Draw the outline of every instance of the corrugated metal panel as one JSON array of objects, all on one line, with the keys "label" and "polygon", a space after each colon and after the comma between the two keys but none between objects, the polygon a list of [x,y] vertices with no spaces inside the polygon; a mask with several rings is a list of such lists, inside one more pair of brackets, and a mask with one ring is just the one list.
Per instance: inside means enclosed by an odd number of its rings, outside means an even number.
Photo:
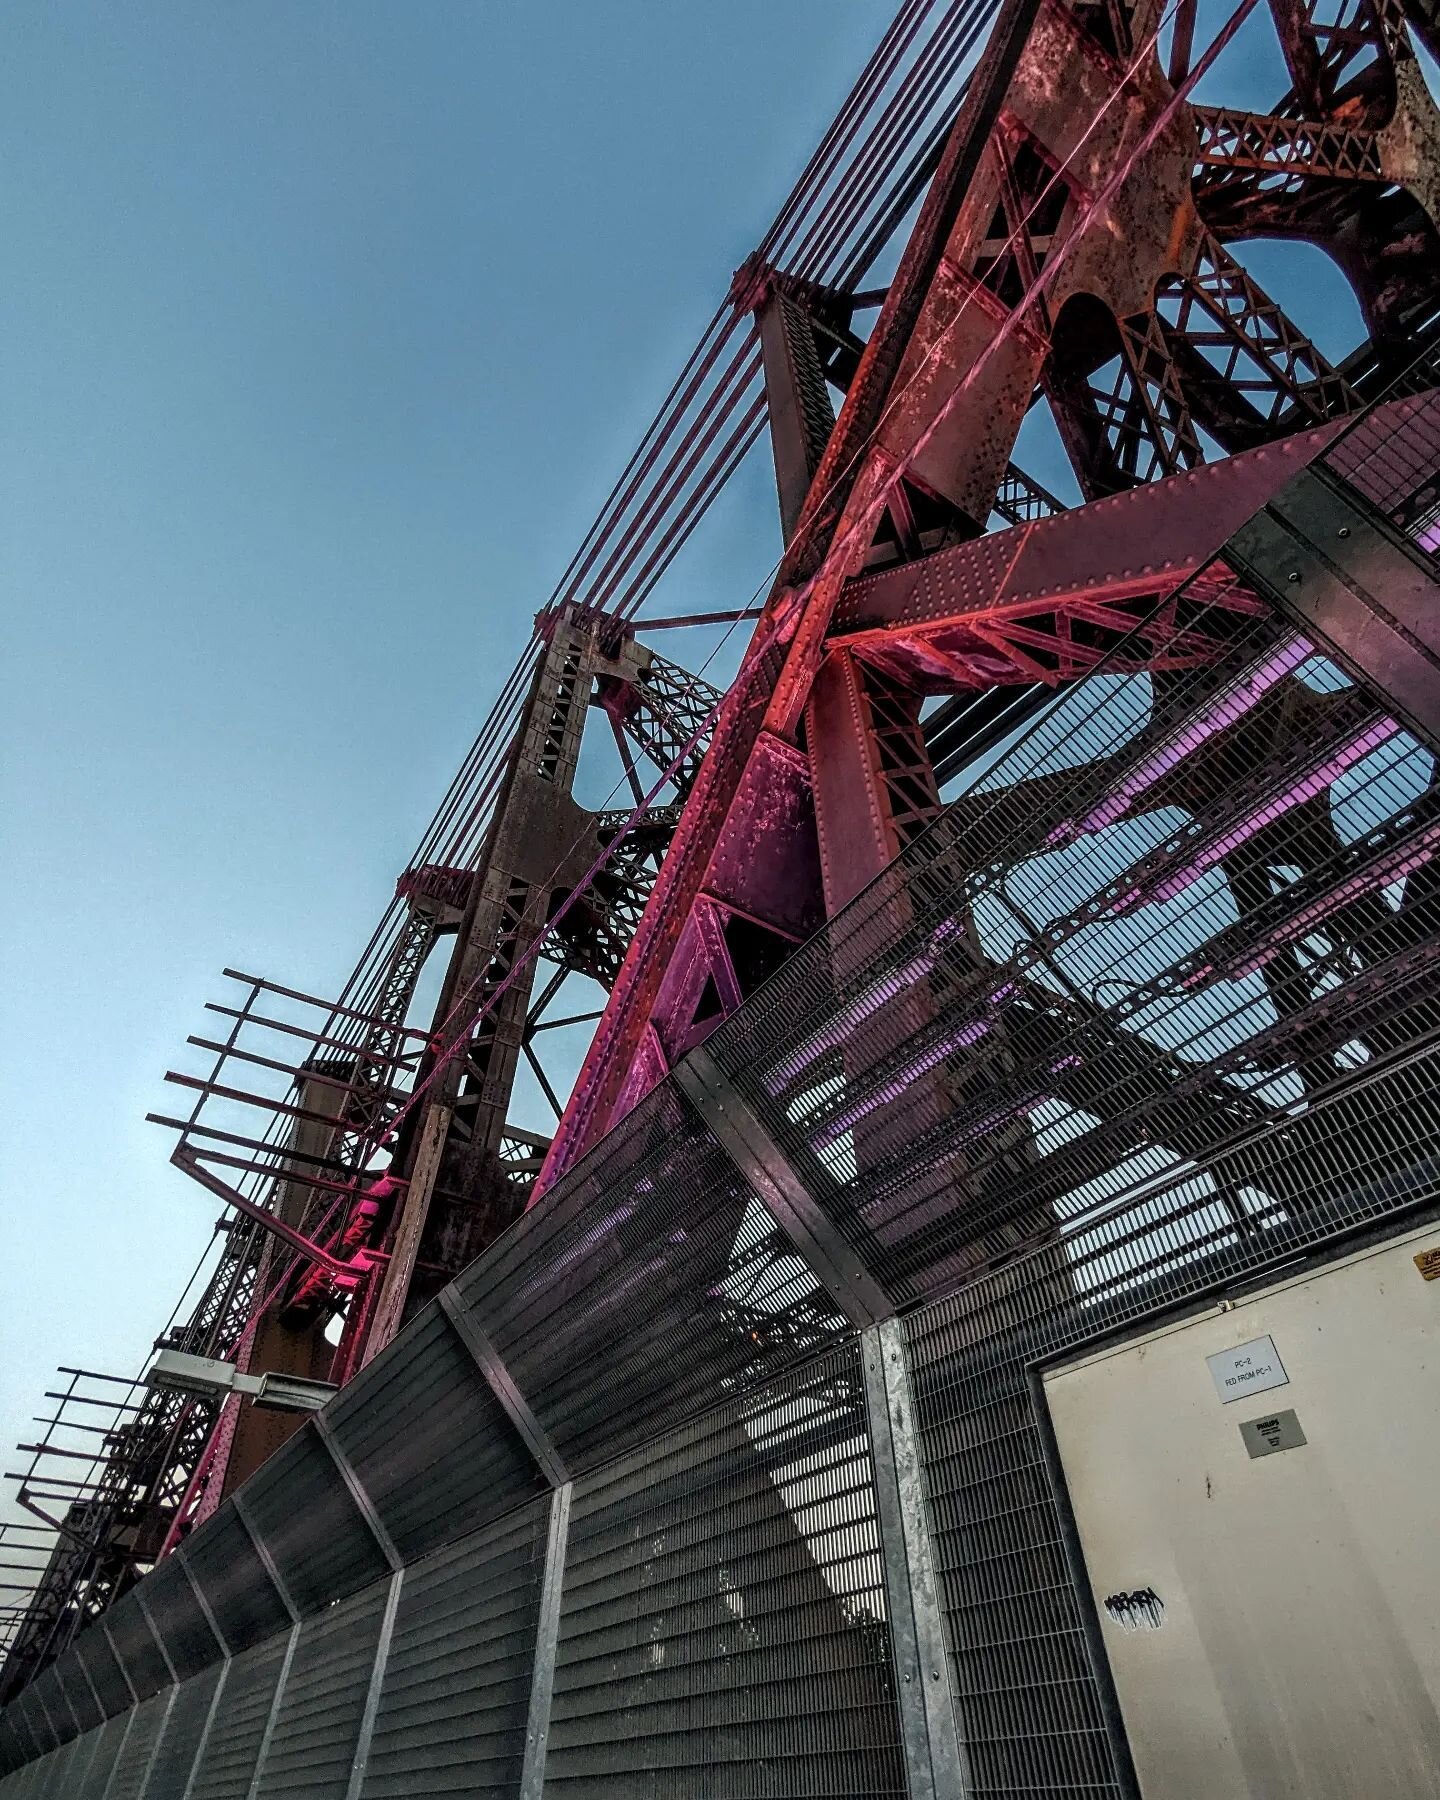
[{"label": "corrugated metal panel", "polygon": [[243,1488],[246,1516],[261,1535],[300,1613],[313,1612],[385,1576],[388,1566],[331,1457],[308,1423],[254,1474]]},{"label": "corrugated metal panel", "polygon": [[31,1700],[30,1717],[35,1726],[37,1738],[49,1749],[54,1749],[75,1734],[74,1721],[65,1703],[54,1665],[49,1665],[31,1682],[28,1691]]},{"label": "corrugated metal panel", "polygon": [[302,1624],[256,1789],[257,1800],[345,1800],[389,1588],[387,1581]]},{"label": "corrugated metal panel", "polygon": [[84,1665],[100,1703],[104,1716],[110,1717],[131,1705],[131,1695],[118,1661],[107,1637],[98,1622],[94,1622],[78,1636],[73,1647],[78,1660]]},{"label": "corrugated metal panel", "polygon": [[232,1503],[227,1501],[211,1519],[190,1536],[181,1553],[209,1604],[231,1653],[235,1655],[288,1629],[290,1617]]},{"label": "corrugated metal panel", "polygon": [[145,1793],[145,1800],[182,1800],[210,1714],[212,1702],[224,1671],[224,1664],[217,1664],[180,1685],[159,1742]]},{"label": "corrugated metal panel", "polygon": [[248,1651],[231,1662],[219,1706],[192,1784],[189,1800],[246,1800],[289,1644],[289,1636]]},{"label": "corrugated metal panel", "polygon": [[413,1566],[405,1573],[362,1790],[362,1800],[409,1800],[416,1795],[452,1800],[464,1795],[514,1798],[521,1770],[548,1517],[548,1500],[543,1500]]},{"label": "corrugated metal panel", "polygon": [[95,1735],[96,1747],[82,1785],[73,1800],[105,1800],[107,1785],[131,1723],[131,1715],[128,1711],[113,1716],[104,1723]]},{"label": "corrugated metal panel", "polygon": [[858,1349],[852,1345],[574,1484],[545,1784],[545,1794],[599,1800],[658,1800],[703,1793],[711,1800],[765,1796],[897,1796],[905,1794]]},{"label": "corrugated metal panel", "polygon": [[28,1737],[22,1734],[18,1715],[7,1708],[0,1712],[0,1773],[8,1773],[20,1766],[30,1755]]},{"label": "corrugated metal panel", "polygon": [[539,1492],[543,1482],[533,1461],[458,1336],[438,1308],[431,1305],[327,1407],[326,1417],[402,1557],[413,1558],[514,1508]]},{"label": "corrugated metal panel", "polygon": [[182,1564],[173,1555],[158,1563],[142,1583],[143,1603],[171,1664],[176,1679],[182,1681],[220,1659],[224,1651],[207,1619]]},{"label": "corrugated metal panel", "polygon": [[117,1751],[114,1772],[109,1786],[105,1791],[105,1800],[141,1800],[152,1757],[171,1699],[171,1694],[167,1692],[149,1698],[134,1712],[131,1728]]},{"label": "corrugated metal panel", "polygon": [[[594,1466],[713,1403],[720,1394],[756,1384],[808,1355],[842,1327],[836,1311],[777,1231],[772,1218],[670,1082],[654,1090],[605,1140],[454,1284],[494,1342],[507,1368],[571,1470]],[[743,1329],[736,1315],[756,1309],[760,1324]]]},{"label": "corrugated metal panel", "polygon": [[138,1697],[143,1700],[159,1691],[169,1680],[169,1671],[159,1644],[132,1591],[104,1614],[104,1623],[129,1682]]},{"label": "corrugated metal panel", "polygon": [[68,1741],[50,1754],[45,1761],[43,1778],[37,1792],[47,1800],[72,1800],[72,1774],[77,1753],[88,1749],[89,1745],[82,1739],[76,1738]]},{"label": "corrugated metal panel", "polygon": [[54,1666],[58,1682],[78,1731],[84,1733],[98,1725],[104,1717],[85,1669],[72,1644],[56,1662]]}]

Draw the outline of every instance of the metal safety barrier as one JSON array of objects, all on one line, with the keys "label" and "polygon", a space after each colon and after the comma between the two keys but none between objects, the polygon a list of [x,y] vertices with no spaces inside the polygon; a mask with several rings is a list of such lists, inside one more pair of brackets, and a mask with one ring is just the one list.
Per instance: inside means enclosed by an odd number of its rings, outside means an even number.
[{"label": "metal safety barrier", "polygon": [[1069,1561],[1031,1373],[1038,1362],[1333,1247],[1361,1229],[1427,1214],[1440,1199],[1440,817],[1433,494],[1440,447],[1435,401],[1422,394],[1368,439],[1362,421],[1136,631],[1208,624],[1214,658],[1151,674],[1115,674],[1105,659],[967,778],[941,817],[145,1580],[89,1628],[0,1715],[3,1800],[242,1800],[454,1794],[662,1797],[1126,1795],[1134,1789],[1087,1597]]}]

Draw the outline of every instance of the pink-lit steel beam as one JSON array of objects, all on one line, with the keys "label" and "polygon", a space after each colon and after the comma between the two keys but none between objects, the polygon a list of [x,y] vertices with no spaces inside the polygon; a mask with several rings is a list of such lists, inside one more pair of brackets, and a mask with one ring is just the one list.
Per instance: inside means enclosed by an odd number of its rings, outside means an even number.
[{"label": "pink-lit steel beam", "polygon": [[[837,648],[850,635],[942,623],[1013,600],[1105,597],[1177,588],[1212,563],[1230,533],[1325,448],[1339,427],[1326,425],[1266,447],[1074,511],[972,541],[877,576],[862,577],[844,588],[832,620]],[[544,1166],[542,1188],[608,1128],[622,1098],[640,1097],[627,1078],[643,1041],[669,962],[705,885],[707,873],[739,819],[734,807],[764,734],[763,721],[789,622],[783,596],[776,601],[718,715],[712,742]]]}]

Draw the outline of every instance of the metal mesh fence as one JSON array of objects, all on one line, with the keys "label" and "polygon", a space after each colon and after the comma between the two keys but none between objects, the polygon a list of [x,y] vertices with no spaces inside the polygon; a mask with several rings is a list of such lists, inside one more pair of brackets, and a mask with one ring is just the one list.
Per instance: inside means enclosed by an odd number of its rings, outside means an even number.
[{"label": "metal mesh fence", "polygon": [[[336,1442],[350,1462],[400,1554],[408,1560],[511,1509],[538,1493],[542,1482],[522,1442],[465,1347],[441,1311],[430,1308],[397,1339],[390,1354],[376,1362],[339,1396],[328,1411]],[[427,1396],[423,1409],[414,1405],[417,1392]]]},{"label": "metal mesh fence", "polygon": [[[136,1700],[144,1700],[161,1690],[170,1678],[162,1650],[149,1620],[140,1605],[137,1593],[133,1591],[106,1612],[101,1626],[111,1642],[124,1673],[125,1679]],[[55,1666],[60,1669],[66,1660],[62,1658]]]},{"label": "metal mesh fence", "polygon": [[229,1654],[238,1654],[288,1627],[288,1612],[232,1502],[218,1510],[186,1542],[180,1551],[200,1595],[196,1603],[208,1605]]},{"label": "metal mesh fence", "polygon": [[146,1800],[183,1800],[199,1747],[209,1722],[223,1673],[223,1666],[218,1665],[178,1687],[157,1746],[145,1789]]},{"label": "metal mesh fence", "polygon": [[[475,1313],[536,1415],[572,1470],[593,1466],[715,1402],[717,1395],[765,1379],[771,1372],[808,1356],[843,1325],[839,1314],[776,1227],[774,1219],[668,1081],[652,1092],[594,1152],[456,1283],[457,1293]],[[758,1324],[747,1331],[744,1319],[753,1310]]]},{"label": "metal mesh fence", "polygon": [[867,1265],[904,1301],[945,1289],[978,1261],[1030,1239],[1097,1198],[1096,1186],[1180,1160],[1214,1165],[1219,1189],[1236,1185],[1231,1147],[1295,1114],[1367,1065],[1430,1037],[1440,1020],[1433,992],[1437,903],[1428,858],[1440,832],[1430,757],[1360,688],[1273,620],[1254,618],[1237,631],[1218,666],[1173,677],[1098,677],[1067,697],[950,809],[933,832],[775,979],[763,1005],[732,1017],[707,1046]]},{"label": "metal mesh fence", "polygon": [[[1370,681],[1245,587],[1222,561],[1158,604],[1136,636],[1203,635],[1207,657],[1137,675],[1100,666],[966,770],[958,797],[901,858],[706,1042],[710,1065],[757,1124],[772,1197],[798,1190],[845,1257],[904,1318],[903,1404],[862,1379],[861,1341],[803,1254],[672,1080],[665,1082],[343,1392],[149,1579],[87,1630],[0,1718],[3,1795],[214,1800],[269,1794],[714,1797],[936,1795],[917,1649],[915,1567],[931,1559],[959,1738],[977,1795],[1094,1797],[1122,1792],[1032,1401],[1033,1364],[1440,1201],[1440,797],[1431,745],[1410,735]],[[1346,505],[1380,505],[1415,569],[1428,559],[1440,441],[1433,398],[1419,395],[1381,431],[1363,422],[1326,452]],[[913,1452],[924,1493],[909,1515],[896,1467]]]},{"label": "metal mesh fence", "polygon": [[100,1715],[105,1718],[111,1717],[129,1704],[129,1691],[124,1674],[106,1633],[97,1623],[92,1625],[75,1640],[74,1649],[76,1660],[96,1698]]},{"label": "metal mesh fence", "polygon": [[[74,1800],[105,1800],[106,1789],[131,1723],[131,1714],[117,1714],[91,1734],[93,1741],[91,1757],[82,1778],[74,1784]],[[156,1794],[164,1792],[157,1787]]]},{"label": "metal mesh fence", "polygon": [[546,1775],[546,1794],[668,1799],[703,1792],[715,1799],[906,1793],[881,1582],[880,1551],[857,1351],[854,1344],[577,1482],[573,1502]]},{"label": "metal mesh fence", "polygon": [[284,1589],[302,1615],[366,1586],[385,1572],[386,1562],[368,1525],[354,1504],[338,1469],[313,1428],[307,1426],[290,1439],[244,1486],[245,1517],[268,1550]]},{"label": "metal mesh fence", "polygon": [[[129,1729],[120,1743],[104,1800],[140,1800],[144,1794],[153,1756],[173,1695],[169,1691],[154,1695],[137,1707],[131,1716]],[[59,1800],[59,1788],[46,1793],[46,1800]]]},{"label": "metal mesh fence", "polygon": [[200,1604],[182,1558],[169,1558],[158,1566],[137,1593],[156,1636],[173,1679],[183,1680],[216,1662],[223,1652],[224,1644]]},{"label": "metal mesh fence", "polygon": [[503,1796],[517,1793],[523,1760],[545,1548],[548,1502],[540,1502],[405,1571],[361,1793],[364,1800],[395,1800],[419,1792],[445,1800],[463,1796]]},{"label": "metal mesh fence", "polygon": [[204,1746],[204,1753],[192,1777],[188,1800],[246,1800],[263,1748],[280,1678],[292,1649],[293,1633],[244,1653],[227,1664],[224,1683]]},{"label": "metal mesh fence", "polygon": [[301,1624],[253,1792],[256,1800],[303,1796],[305,1800],[344,1800],[353,1766],[389,1585],[360,1594]]}]

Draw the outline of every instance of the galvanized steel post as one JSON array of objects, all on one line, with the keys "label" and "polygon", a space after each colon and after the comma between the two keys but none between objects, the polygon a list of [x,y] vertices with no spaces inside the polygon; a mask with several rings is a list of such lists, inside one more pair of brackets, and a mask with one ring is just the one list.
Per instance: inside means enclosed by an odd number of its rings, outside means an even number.
[{"label": "galvanized steel post", "polygon": [[368,1760],[405,1573],[404,1567],[396,1566],[392,1575],[376,1644],[371,1674],[356,1742],[351,1775],[346,1790],[345,1800],[359,1800],[368,1764]]},{"label": "galvanized steel post", "polygon": [[555,1489],[551,1499],[545,1557],[527,1721],[524,1757],[518,1800],[542,1800],[550,1721],[551,1700],[557,1656],[562,1592],[573,1484],[568,1482]]},{"label": "galvanized steel post", "polygon": [[904,1756],[910,1800],[955,1800],[974,1791],[951,1696],[946,1643],[928,1532],[903,1328],[897,1319],[868,1328],[861,1337],[863,1375]]}]

